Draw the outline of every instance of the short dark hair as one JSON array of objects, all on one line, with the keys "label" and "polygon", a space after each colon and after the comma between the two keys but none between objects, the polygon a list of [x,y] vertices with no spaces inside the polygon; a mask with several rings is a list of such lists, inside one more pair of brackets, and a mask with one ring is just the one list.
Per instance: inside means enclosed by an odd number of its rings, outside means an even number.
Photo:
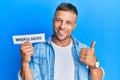
[{"label": "short dark hair", "polygon": [[77,15],[75,16],[78,16],[78,12],[75,6],[70,3],[66,3],[64,2],[59,5],[58,6],[56,9],[55,14],[58,10],[65,11],[71,11]]}]

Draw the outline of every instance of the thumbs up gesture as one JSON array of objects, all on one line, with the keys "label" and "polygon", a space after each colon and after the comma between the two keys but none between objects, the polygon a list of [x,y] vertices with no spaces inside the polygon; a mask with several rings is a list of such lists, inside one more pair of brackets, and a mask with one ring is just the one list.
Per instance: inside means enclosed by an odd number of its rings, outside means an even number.
[{"label": "thumbs up gesture", "polygon": [[97,60],[94,53],[94,47],[96,43],[94,40],[91,44],[91,47],[89,48],[81,48],[80,57],[80,61],[84,63],[85,64],[90,67],[94,67],[94,65]]}]

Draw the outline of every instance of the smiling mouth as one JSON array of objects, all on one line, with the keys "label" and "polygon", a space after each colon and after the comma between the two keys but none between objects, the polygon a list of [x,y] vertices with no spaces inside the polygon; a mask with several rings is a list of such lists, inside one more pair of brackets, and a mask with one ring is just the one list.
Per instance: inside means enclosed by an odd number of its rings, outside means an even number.
[{"label": "smiling mouth", "polygon": [[58,33],[60,36],[64,36],[66,32],[62,30],[59,30]]}]

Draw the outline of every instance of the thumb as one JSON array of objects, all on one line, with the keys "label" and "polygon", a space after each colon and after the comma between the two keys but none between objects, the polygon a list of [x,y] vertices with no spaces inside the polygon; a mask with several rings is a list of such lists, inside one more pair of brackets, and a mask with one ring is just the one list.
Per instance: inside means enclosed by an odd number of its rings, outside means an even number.
[{"label": "thumb", "polygon": [[96,43],[96,41],[94,41],[91,43],[91,47],[90,48],[94,50],[94,47]]}]

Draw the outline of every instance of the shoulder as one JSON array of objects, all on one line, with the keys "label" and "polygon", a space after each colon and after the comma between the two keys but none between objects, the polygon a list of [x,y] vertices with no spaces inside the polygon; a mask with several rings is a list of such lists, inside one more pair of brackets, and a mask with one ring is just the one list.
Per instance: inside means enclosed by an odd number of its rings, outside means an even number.
[{"label": "shoulder", "polygon": [[79,48],[89,48],[86,44],[80,41],[73,37],[72,39],[73,41],[73,45]]}]

